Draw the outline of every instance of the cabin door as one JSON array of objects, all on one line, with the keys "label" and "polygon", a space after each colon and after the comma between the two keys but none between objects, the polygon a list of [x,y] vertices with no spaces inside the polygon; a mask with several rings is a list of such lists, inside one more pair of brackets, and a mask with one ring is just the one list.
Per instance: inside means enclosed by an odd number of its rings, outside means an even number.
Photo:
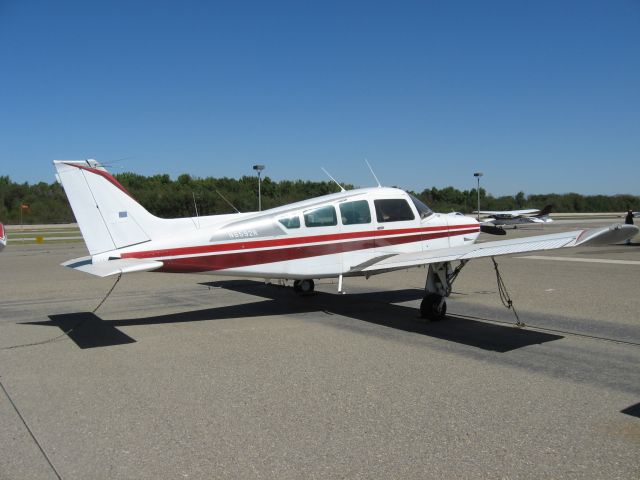
[{"label": "cabin door", "polygon": [[420,231],[420,221],[405,198],[378,198],[373,201],[375,216],[375,251],[377,255],[418,252],[422,250],[422,235]]}]

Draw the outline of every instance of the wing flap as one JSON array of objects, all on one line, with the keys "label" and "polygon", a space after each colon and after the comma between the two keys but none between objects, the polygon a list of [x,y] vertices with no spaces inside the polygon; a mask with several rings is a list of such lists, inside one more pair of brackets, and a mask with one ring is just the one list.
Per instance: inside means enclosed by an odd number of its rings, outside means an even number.
[{"label": "wing flap", "polygon": [[631,225],[612,225],[614,226],[587,230],[582,230],[553,234],[481,243],[446,249],[406,254],[400,254],[381,260],[374,264],[365,266],[359,271],[366,272],[372,272],[380,270],[391,270],[443,262],[513,254],[534,251],[539,251],[586,245],[599,245],[615,243],[630,238],[637,233],[639,229]]},{"label": "wing flap", "polygon": [[80,271],[101,277],[123,273],[129,273],[149,271],[155,270],[163,266],[163,262],[154,260],[144,259],[116,259],[99,262],[94,264],[91,257],[82,257],[65,262],[61,265]]}]

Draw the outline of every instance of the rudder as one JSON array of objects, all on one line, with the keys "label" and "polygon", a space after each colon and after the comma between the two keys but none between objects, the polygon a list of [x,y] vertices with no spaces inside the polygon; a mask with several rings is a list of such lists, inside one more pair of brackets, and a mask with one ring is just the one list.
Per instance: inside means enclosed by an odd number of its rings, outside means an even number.
[{"label": "rudder", "polygon": [[145,242],[151,240],[150,234],[162,220],[152,215],[141,206],[111,174],[95,160],[73,161],[55,160],[54,164],[77,221],[90,254],[94,255]]}]

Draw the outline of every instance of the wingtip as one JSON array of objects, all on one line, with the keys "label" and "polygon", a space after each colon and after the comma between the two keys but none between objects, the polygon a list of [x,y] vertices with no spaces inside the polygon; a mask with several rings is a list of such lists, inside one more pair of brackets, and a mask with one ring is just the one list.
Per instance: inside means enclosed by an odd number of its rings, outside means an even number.
[{"label": "wingtip", "polygon": [[592,246],[599,245],[607,245],[622,242],[627,240],[638,234],[640,230],[637,226],[624,224],[614,224],[609,226],[585,230],[576,240],[576,246],[581,245],[588,245]]}]

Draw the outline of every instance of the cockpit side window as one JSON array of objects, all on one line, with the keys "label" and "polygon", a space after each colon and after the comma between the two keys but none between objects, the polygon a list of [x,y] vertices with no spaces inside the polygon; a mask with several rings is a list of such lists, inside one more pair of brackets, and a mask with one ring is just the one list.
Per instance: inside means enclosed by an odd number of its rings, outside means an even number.
[{"label": "cockpit side window", "polygon": [[407,201],[403,199],[376,199],[374,203],[376,210],[376,215],[378,222],[382,223],[387,222],[392,222],[413,220],[415,217]]},{"label": "cockpit side window", "polygon": [[343,225],[366,224],[371,222],[371,215],[369,205],[366,200],[360,200],[358,201],[346,202],[339,205],[342,222]]},{"label": "cockpit side window", "polygon": [[309,210],[304,213],[304,219],[306,227],[312,227],[333,226],[337,225],[337,217],[335,208],[330,205]]},{"label": "cockpit side window", "polygon": [[433,214],[433,211],[425,204],[413,195],[409,195],[415,206],[418,212],[421,219],[423,219]]},{"label": "cockpit side window", "polygon": [[299,216],[296,214],[290,216],[278,219],[278,222],[288,229],[300,228],[300,220]]}]

